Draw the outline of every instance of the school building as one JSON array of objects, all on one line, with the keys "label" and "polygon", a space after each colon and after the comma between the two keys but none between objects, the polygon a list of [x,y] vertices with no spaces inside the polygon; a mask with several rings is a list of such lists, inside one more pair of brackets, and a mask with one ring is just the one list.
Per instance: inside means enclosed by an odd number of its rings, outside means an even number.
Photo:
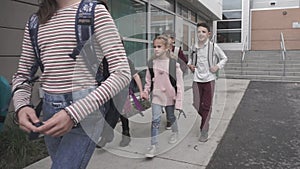
[{"label": "school building", "polygon": [[[162,33],[166,30],[172,30],[176,32],[176,45],[181,45],[186,54],[188,53],[189,47],[194,43],[196,35],[196,22],[207,22],[212,26],[214,20],[220,20],[222,16],[222,0],[135,0],[106,0],[111,14],[114,19],[119,31],[125,42],[125,46],[128,57],[133,60],[137,68],[143,69],[146,65],[147,60],[151,55],[152,41],[155,36]],[[38,0],[2,0],[0,14],[0,33],[1,37],[0,54],[0,69],[1,75],[11,80],[11,77],[16,70],[18,61],[21,52],[22,36],[23,38],[24,27],[29,16],[38,9]]]},{"label": "school building", "polygon": [[[245,48],[249,50],[280,50],[280,40],[284,37],[287,50],[300,50],[300,0],[199,0],[106,0],[111,14],[115,21],[120,33],[124,40],[127,54],[129,58],[133,60],[137,68],[144,69],[146,66],[147,59],[152,55],[152,41],[155,36],[162,33],[166,30],[174,30],[176,33],[176,45],[181,47],[187,55],[190,47],[195,41],[196,37],[196,23],[201,22],[208,22],[211,26],[214,39],[220,46],[224,50],[241,50]],[[18,61],[21,51],[22,38],[25,24],[29,16],[38,9],[38,0],[2,0],[0,14],[0,33],[1,37],[0,54],[0,74],[10,80],[12,75],[16,70]]]},{"label": "school building", "polygon": [[281,39],[284,39],[286,48],[288,50],[300,50],[300,0],[223,0],[223,9],[222,20],[216,21],[214,28],[217,35],[217,41],[224,50],[242,50],[244,46],[247,50],[280,50],[280,45]]}]

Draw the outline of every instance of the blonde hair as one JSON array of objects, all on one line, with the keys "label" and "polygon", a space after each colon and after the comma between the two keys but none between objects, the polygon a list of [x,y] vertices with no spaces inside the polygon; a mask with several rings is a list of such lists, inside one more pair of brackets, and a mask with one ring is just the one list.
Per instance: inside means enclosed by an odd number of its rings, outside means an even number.
[{"label": "blonde hair", "polygon": [[[166,54],[168,58],[176,58],[174,54],[172,53],[170,48],[171,42],[169,37],[165,35],[159,35],[155,37],[153,41],[153,44],[155,40],[162,40],[165,47],[168,49]],[[155,59],[158,57],[155,55],[151,57],[153,58],[151,59]]]}]

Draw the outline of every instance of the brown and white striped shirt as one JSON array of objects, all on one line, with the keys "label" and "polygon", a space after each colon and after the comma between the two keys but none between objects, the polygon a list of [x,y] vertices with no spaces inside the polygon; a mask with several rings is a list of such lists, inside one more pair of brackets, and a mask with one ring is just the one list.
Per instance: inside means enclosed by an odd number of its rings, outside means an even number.
[{"label": "brown and white striped shirt", "polygon": [[[96,82],[94,77],[90,74],[85,63],[80,55],[74,60],[69,56],[76,45],[75,24],[75,18],[78,7],[78,3],[71,6],[58,10],[52,18],[47,23],[39,25],[38,38],[38,44],[41,51],[41,59],[44,66],[44,71],[41,76],[40,80],[44,91],[55,94],[61,94],[74,91],[78,91],[89,86],[95,86]],[[94,23],[95,29],[93,37],[95,38],[97,43],[96,47],[101,54],[97,55],[100,62],[104,56],[107,59],[110,75],[99,87],[84,98],[65,108],[79,123],[88,114],[98,109],[100,105],[106,102],[129,83],[131,77],[128,63],[124,48],[121,42],[118,31],[109,13],[103,5],[97,5],[95,9],[95,18]],[[31,43],[29,33],[28,26],[26,25],[22,47],[22,51],[17,72],[13,77],[13,90],[17,87],[22,88],[15,92],[13,99],[16,112],[22,107],[30,104],[31,92],[31,85],[27,83],[22,84],[25,80],[29,78],[30,73],[30,69],[34,63],[35,57]]]}]

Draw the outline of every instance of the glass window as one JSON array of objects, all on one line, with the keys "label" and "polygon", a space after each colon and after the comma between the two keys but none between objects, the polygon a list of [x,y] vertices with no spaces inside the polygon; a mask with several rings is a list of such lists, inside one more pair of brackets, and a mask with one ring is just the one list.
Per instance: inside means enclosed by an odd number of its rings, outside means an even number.
[{"label": "glass window", "polygon": [[153,6],[151,6],[151,41],[156,36],[163,33],[166,30],[174,30],[174,24],[175,16],[161,10]]},{"label": "glass window", "polygon": [[168,10],[174,12],[175,7],[175,3],[174,0],[152,0],[151,2],[156,5],[163,8]]},{"label": "glass window", "polygon": [[143,67],[147,65],[147,46],[149,46],[145,43],[140,42],[128,41],[124,40],[124,45],[126,52],[127,56],[132,60],[136,68],[137,67]]},{"label": "glass window", "polygon": [[236,30],[220,31],[218,29],[217,38],[217,43],[241,43],[241,30]]},{"label": "glass window", "polygon": [[223,0],[223,10],[229,10],[238,9],[242,9],[242,0]]},{"label": "glass window", "polygon": [[205,19],[204,19],[198,15],[197,16],[197,23],[200,23],[205,22]]},{"label": "glass window", "polygon": [[127,55],[134,63],[137,68],[146,66],[146,61],[148,57],[147,49],[148,45],[147,40],[147,3],[140,0],[121,0],[123,1],[108,0],[109,9],[112,16],[115,22],[120,33],[120,35],[124,37],[124,45]]},{"label": "glass window", "polygon": [[223,0],[223,12],[222,21],[218,21],[217,24],[217,42],[220,43],[241,43],[241,38],[242,18],[242,10],[241,12],[242,6],[242,0]]},{"label": "glass window", "polygon": [[223,12],[223,20],[236,19],[241,19],[242,17],[242,12],[240,11],[232,11],[228,12]]},{"label": "glass window", "polygon": [[186,7],[182,6],[180,7],[182,7],[181,10],[181,14],[184,18],[188,18],[188,9]]},{"label": "glass window", "polygon": [[192,11],[191,12],[191,21],[196,22],[196,13]]},{"label": "glass window", "polygon": [[241,29],[241,21],[219,21],[217,24],[217,29]]},{"label": "glass window", "polygon": [[189,51],[189,45],[188,47],[189,43],[189,26],[187,24],[183,24],[183,51]]},{"label": "glass window", "polygon": [[193,29],[192,27],[190,31],[190,38],[191,36],[190,41],[189,47],[191,47],[191,45],[195,44],[196,38],[196,27]]},{"label": "glass window", "polygon": [[147,7],[146,3],[139,0],[131,0],[113,1],[111,0],[109,4],[110,6],[112,17],[113,17],[121,35],[127,37],[141,39],[147,39]]}]

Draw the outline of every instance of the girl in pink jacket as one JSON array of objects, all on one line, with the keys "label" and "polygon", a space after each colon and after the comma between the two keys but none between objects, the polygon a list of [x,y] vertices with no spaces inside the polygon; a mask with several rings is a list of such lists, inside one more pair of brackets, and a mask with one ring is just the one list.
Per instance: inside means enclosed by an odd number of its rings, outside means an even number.
[{"label": "girl in pink jacket", "polygon": [[[152,101],[152,114],[151,137],[151,146],[148,153],[144,155],[149,158],[153,158],[157,153],[157,149],[159,129],[161,118],[162,110],[163,106],[167,112],[168,118],[171,122],[172,126],[172,134],[169,139],[169,143],[172,144],[176,143],[178,138],[178,128],[176,118],[174,114],[174,109],[182,110],[183,93],[184,91],[183,78],[179,63],[175,62],[174,66],[176,66],[176,91],[175,88],[170,81],[169,72],[169,66],[173,65],[168,63],[172,61],[170,60],[176,58],[170,50],[168,37],[161,35],[155,38],[153,42],[154,54],[153,58],[148,62],[152,62],[153,67],[148,67],[146,74],[146,83],[143,91],[141,95],[143,99],[149,99],[149,95],[151,95]],[[149,68],[153,68],[154,77],[151,77],[151,74]]]}]

